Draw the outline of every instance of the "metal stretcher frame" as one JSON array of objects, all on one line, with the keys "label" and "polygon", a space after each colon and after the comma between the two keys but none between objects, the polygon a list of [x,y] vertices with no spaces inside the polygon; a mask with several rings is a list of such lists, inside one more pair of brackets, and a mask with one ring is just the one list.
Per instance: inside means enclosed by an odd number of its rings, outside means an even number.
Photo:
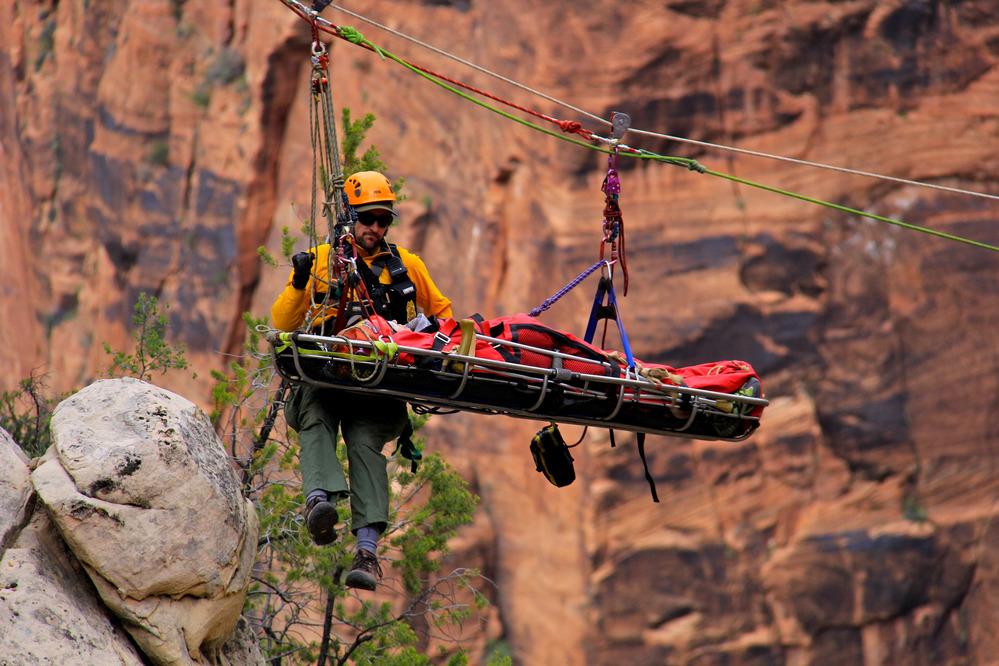
[{"label": "metal stretcher frame", "polygon": [[[764,398],[687,387],[658,384],[627,368],[622,378],[569,371],[560,366],[568,359],[593,364],[594,360],[479,334],[476,338],[496,347],[507,346],[551,357],[552,368],[548,368],[477,357],[450,351],[438,351],[375,341],[360,341],[342,337],[295,333],[278,338],[279,331],[267,331],[278,372],[289,381],[346,391],[399,398],[429,408],[445,408],[487,414],[501,414],[519,418],[609,428],[659,435],[712,440],[739,441],[749,436],[759,425],[759,418],[748,413],[770,403]],[[399,353],[413,355],[415,363],[400,362]],[[346,347],[350,352],[330,351]]]}]

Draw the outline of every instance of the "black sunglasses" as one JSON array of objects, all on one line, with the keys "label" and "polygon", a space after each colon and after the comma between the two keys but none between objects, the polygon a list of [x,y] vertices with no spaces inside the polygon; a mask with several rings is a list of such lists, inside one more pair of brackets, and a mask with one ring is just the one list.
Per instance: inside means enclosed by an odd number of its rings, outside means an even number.
[{"label": "black sunglasses", "polygon": [[365,226],[369,226],[376,224],[383,229],[387,228],[392,224],[393,216],[387,213],[358,213],[358,223],[359,223]]}]

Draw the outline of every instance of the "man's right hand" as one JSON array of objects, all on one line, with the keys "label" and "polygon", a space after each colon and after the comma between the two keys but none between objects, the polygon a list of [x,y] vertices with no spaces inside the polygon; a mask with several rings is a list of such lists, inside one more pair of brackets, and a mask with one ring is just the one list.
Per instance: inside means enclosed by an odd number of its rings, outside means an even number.
[{"label": "man's right hand", "polygon": [[304,289],[308,283],[314,259],[313,255],[308,252],[300,252],[292,256],[293,271],[292,286],[296,289]]}]

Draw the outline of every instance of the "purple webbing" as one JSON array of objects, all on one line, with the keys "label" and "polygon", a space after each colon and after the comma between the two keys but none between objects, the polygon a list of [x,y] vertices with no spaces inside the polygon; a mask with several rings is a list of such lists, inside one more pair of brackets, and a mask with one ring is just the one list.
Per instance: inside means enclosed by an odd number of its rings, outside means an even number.
[{"label": "purple webbing", "polygon": [[548,309],[556,302],[575,287],[593,272],[603,265],[607,263],[605,260],[600,260],[584,271],[537,307],[532,310],[527,314],[532,317],[536,317],[542,312]]}]

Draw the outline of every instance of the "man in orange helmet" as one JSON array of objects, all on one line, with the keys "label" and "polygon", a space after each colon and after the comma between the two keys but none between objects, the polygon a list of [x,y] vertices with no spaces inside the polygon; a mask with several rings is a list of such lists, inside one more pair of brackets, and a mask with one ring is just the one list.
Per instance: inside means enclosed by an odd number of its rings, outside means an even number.
[{"label": "man in orange helmet", "polygon": [[[388,522],[388,480],[383,445],[401,435],[409,420],[405,402],[396,399],[351,393],[301,384],[296,386],[285,408],[287,423],[299,433],[301,470],[306,501],[306,521],[314,542],[322,546],[336,540],[337,499],[350,495],[352,530],[359,544],[346,583],[350,587],[373,590],[381,573],[377,557],[377,543]],[[357,267],[376,312],[386,318],[404,324],[420,314],[452,318],[451,302],[436,287],[420,257],[384,239],[397,213],[393,208],[396,197],[388,180],[381,172],[365,171],[347,177],[344,187],[349,203],[358,214],[353,233],[360,257]],[[313,302],[322,302],[326,296],[330,246],[326,243],[310,251],[292,256],[293,269],[285,287],[272,306],[272,318],[277,328],[291,332],[302,326]],[[325,308],[309,322],[309,330],[331,334],[336,308]],[[348,453],[349,486],[336,455],[336,433],[340,428]],[[344,287],[334,282],[334,294]],[[338,303],[331,293],[329,302]]]}]

